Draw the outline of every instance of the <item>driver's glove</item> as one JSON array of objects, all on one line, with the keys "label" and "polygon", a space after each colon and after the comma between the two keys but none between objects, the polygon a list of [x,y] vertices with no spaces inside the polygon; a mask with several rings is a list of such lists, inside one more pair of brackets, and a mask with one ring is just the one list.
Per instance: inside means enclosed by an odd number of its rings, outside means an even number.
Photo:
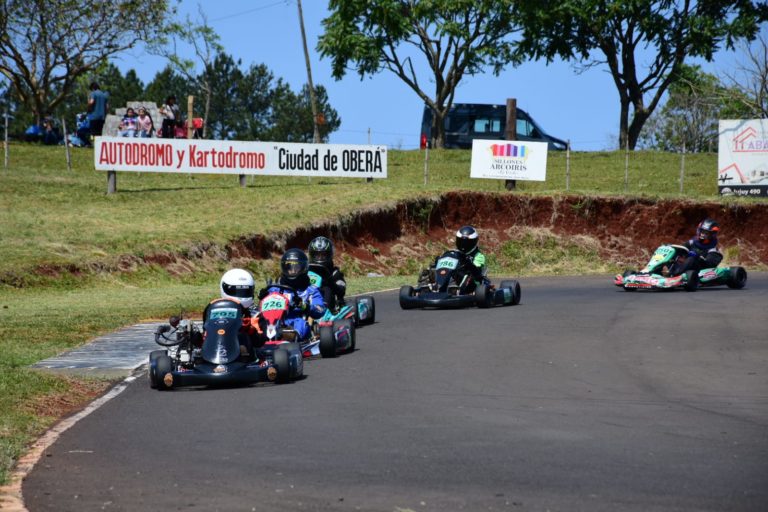
[{"label": "driver's glove", "polygon": [[258,296],[259,300],[261,300],[265,298],[268,294],[268,290],[265,288],[263,288],[259,291]]},{"label": "driver's glove", "polygon": [[299,309],[303,311],[305,308],[305,304],[301,297],[297,294],[293,294],[292,298],[291,299],[291,307],[295,309]]}]

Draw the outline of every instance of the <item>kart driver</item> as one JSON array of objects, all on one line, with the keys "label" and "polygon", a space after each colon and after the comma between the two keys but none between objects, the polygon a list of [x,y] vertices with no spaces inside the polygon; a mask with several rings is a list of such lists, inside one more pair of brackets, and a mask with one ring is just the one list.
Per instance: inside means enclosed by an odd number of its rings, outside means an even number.
[{"label": "kart driver", "polygon": [[[243,269],[236,268],[226,271],[220,281],[220,291],[221,299],[234,300],[243,306],[243,324],[240,331],[241,355],[249,356],[254,354],[253,347],[263,345],[260,328],[255,320],[254,301],[254,294],[255,286],[254,279],[251,273]],[[208,304],[203,313],[203,322],[207,321],[211,306],[217,299]],[[202,339],[199,344],[202,345]]]},{"label": "kart driver", "polygon": [[[463,293],[470,293],[474,291],[477,285],[486,282],[486,260],[485,256],[479,248],[479,236],[477,230],[472,226],[467,225],[460,228],[456,233],[456,248],[463,257],[462,266],[461,270],[467,275],[471,276],[471,280],[464,284],[463,289]],[[419,280],[419,285],[425,282],[429,282],[430,274],[434,272],[438,257],[433,262],[429,269],[422,271]]]},{"label": "kart driver", "polygon": [[[334,266],[333,258],[334,254],[334,247],[332,241],[326,237],[320,236],[312,240],[308,247],[308,251],[309,261],[311,265],[318,265],[323,267],[327,270],[329,277],[328,282],[323,282],[322,285],[327,286],[331,290],[335,304],[343,305],[346,291],[346,283],[344,275],[338,267]],[[328,307],[333,307],[329,303]]]},{"label": "kart driver", "polygon": [[289,250],[281,257],[281,274],[277,284],[292,287],[296,292],[287,292],[279,287],[269,286],[259,291],[259,299],[266,297],[269,293],[274,292],[282,293],[290,296],[290,308],[286,324],[295,330],[300,340],[305,340],[309,338],[311,333],[310,326],[305,316],[315,319],[319,319],[326,313],[326,307],[319,289],[310,283],[308,272],[309,263],[307,255],[300,249],[294,248]]},{"label": "kart driver", "polygon": [[688,256],[683,264],[673,272],[675,276],[682,274],[689,270],[699,270],[718,267],[724,256],[717,250],[718,243],[717,236],[720,230],[718,222],[710,218],[706,218],[698,224],[695,237],[682,244],[689,249]]}]

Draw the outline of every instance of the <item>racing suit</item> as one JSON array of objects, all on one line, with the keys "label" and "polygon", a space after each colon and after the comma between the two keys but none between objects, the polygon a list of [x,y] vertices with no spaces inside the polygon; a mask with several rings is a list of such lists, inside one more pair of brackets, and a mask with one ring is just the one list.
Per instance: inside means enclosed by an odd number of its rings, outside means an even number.
[{"label": "racing suit", "polygon": [[320,291],[318,287],[310,284],[308,278],[300,281],[298,287],[295,282],[291,283],[285,282],[281,276],[277,283],[293,287],[299,297],[294,297],[294,293],[275,286],[265,288],[267,293],[276,292],[285,294],[289,297],[291,304],[285,324],[296,331],[297,335],[300,340],[308,340],[312,331],[306,317],[308,316],[314,319],[320,319],[325,313],[327,309]]},{"label": "racing suit", "polygon": [[714,268],[718,266],[724,257],[717,249],[718,242],[716,236],[713,236],[708,243],[703,243],[697,239],[693,238],[682,244],[689,249],[689,255],[681,266],[675,270],[674,275],[682,274],[689,270],[694,270],[698,271],[703,269]]}]

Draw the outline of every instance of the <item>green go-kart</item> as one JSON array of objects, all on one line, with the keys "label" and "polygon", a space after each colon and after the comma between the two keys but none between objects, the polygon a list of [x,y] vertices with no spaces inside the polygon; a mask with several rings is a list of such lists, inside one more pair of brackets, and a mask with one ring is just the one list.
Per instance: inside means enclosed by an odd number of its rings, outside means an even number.
[{"label": "green go-kart", "polygon": [[698,271],[690,270],[678,274],[675,270],[681,266],[688,256],[690,249],[681,245],[662,245],[655,251],[647,265],[639,271],[629,270],[615,276],[614,285],[621,287],[626,291],[634,291],[640,289],[683,289],[687,291],[695,291],[701,287],[708,287],[724,285],[733,289],[741,289],[746,285],[747,273],[745,269],[739,266],[707,268]]}]

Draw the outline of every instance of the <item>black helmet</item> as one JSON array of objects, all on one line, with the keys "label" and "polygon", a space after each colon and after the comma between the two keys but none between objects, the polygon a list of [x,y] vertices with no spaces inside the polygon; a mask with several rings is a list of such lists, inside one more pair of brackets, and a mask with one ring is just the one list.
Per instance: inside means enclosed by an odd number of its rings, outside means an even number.
[{"label": "black helmet", "polygon": [[463,226],[456,232],[456,246],[458,250],[465,254],[470,254],[477,249],[479,239],[477,231],[473,226]]},{"label": "black helmet", "polygon": [[334,249],[333,244],[330,239],[321,236],[313,239],[310,243],[308,249],[309,259],[310,263],[322,265],[331,269],[333,264]]},{"label": "black helmet", "polygon": [[285,252],[281,259],[281,272],[282,280],[287,284],[293,286],[307,276],[308,270],[308,259],[306,254],[300,249],[294,248]]},{"label": "black helmet", "polygon": [[716,237],[720,229],[718,222],[709,218],[702,220],[697,227],[697,237],[700,242],[708,243],[712,239]]}]

